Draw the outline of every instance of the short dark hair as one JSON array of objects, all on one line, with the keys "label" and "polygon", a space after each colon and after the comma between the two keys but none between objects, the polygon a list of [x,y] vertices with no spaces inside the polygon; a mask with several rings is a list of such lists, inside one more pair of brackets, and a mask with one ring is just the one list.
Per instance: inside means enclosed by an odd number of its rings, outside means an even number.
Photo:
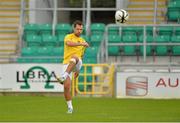
[{"label": "short dark hair", "polygon": [[75,22],[74,20],[73,27],[76,27],[76,25],[83,25],[82,21],[78,20],[76,20]]}]

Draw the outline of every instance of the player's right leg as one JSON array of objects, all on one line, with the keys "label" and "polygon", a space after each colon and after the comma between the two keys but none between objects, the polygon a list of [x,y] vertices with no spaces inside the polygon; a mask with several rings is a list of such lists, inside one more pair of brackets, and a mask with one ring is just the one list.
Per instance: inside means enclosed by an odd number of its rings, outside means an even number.
[{"label": "player's right leg", "polygon": [[62,76],[58,78],[58,77],[56,78],[62,85],[66,79],[70,74],[78,62],[79,60],[79,58],[75,56],[71,56],[73,57],[71,58],[69,63],[66,69],[66,70]]}]

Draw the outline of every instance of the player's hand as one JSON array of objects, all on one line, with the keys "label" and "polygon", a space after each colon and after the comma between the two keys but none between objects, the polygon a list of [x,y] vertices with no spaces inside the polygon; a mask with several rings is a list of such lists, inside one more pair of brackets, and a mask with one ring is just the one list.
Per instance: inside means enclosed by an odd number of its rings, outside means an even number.
[{"label": "player's hand", "polygon": [[87,42],[83,42],[82,44],[81,42],[82,46],[87,47],[89,47],[89,44]]}]

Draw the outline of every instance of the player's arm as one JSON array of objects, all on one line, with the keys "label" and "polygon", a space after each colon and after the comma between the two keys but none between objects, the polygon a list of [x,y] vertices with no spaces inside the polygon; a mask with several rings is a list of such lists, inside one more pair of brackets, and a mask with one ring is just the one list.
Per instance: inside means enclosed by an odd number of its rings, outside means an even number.
[{"label": "player's arm", "polygon": [[73,47],[74,46],[80,46],[89,47],[89,44],[86,42],[76,42],[68,41],[67,40],[66,45]]}]

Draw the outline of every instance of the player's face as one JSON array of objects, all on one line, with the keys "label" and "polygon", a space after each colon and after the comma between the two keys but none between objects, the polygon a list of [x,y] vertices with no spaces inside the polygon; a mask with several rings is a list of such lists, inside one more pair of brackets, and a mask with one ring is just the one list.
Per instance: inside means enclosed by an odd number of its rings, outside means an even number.
[{"label": "player's face", "polygon": [[83,31],[83,25],[80,25],[76,24],[76,26],[74,28],[74,33],[76,36],[80,36]]}]

